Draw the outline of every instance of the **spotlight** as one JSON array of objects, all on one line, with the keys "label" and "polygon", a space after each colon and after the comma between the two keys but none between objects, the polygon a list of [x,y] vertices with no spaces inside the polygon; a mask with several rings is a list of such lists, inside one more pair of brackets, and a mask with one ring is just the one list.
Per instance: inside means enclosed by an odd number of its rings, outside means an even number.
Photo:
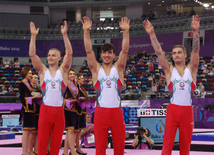
[{"label": "spotlight", "polygon": [[209,8],[209,4],[205,3],[202,5],[207,8],[208,6]]}]

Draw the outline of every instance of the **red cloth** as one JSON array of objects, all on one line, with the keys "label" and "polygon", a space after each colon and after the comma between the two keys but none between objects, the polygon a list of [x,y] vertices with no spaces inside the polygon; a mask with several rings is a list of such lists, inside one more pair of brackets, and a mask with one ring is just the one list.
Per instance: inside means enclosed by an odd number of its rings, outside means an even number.
[{"label": "red cloth", "polygon": [[192,106],[181,106],[173,104],[170,103],[167,108],[167,114],[165,124],[163,146],[162,151],[162,155],[171,155],[174,144],[175,137],[177,129],[178,127],[179,129],[179,139],[180,151],[180,155],[189,155],[190,151],[190,147],[192,138],[193,126],[193,110]]}]

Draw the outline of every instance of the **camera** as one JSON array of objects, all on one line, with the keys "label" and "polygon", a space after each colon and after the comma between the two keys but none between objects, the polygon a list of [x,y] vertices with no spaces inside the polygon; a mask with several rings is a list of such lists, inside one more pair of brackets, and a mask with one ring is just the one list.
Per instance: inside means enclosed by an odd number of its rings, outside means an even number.
[{"label": "camera", "polygon": [[144,134],[144,131],[145,133],[147,129],[148,131],[148,135],[147,136],[148,138],[151,134],[150,130],[144,127],[137,127],[137,129],[136,127],[137,131],[136,135],[140,136]]}]

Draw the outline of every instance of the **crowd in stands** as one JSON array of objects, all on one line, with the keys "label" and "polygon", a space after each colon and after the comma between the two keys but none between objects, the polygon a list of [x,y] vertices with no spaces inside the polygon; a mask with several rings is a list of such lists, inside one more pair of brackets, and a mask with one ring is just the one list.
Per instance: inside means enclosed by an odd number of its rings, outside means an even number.
[{"label": "crowd in stands", "polygon": [[[136,100],[141,99],[141,94],[151,89],[152,93],[160,93],[166,97],[164,98],[169,98],[169,91],[165,79],[166,79],[163,71],[161,67],[155,54],[150,54],[145,51],[139,51],[141,52],[136,51],[134,54],[128,55],[126,68],[124,71],[124,77],[125,83],[122,89],[122,99],[127,100]],[[198,80],[197,81],[197,86],[199,86],[201,81],[205,85],[204,90],[199,88],[200,92],[194,97],[202,97],[200,98],[206,97],[206,91],[210,91],[214,90],[214,76],[213,72],[214,60],[214,55],[211,59],[211,57],[200,58],[200,63],[198,69],[199,73],[197,76]],[[90,93],[88,94],[95,93],[93,87],[91,78],[91,74],[87,65],[87,61],[84,61],[83,67],[79,70],[84,74],[86,78],[85,87]],[[170,52],[165,52],[166,57],[169,62],[173,64],[172,57]],[[190,61],[188,60],[185,62],[187,63]]]},{"label": "crowd in stands", "polygon": [[[141,51],[139,52],[137,51],[133,54],[128,55],[126,68],[124,71],[124,79],[125,83],[122,89],[122,100],[141,100],[142,93],[146,93],[148,90],[154,94],[161,93],[164,97],[169,97],[169,92],[167,85],[165,81],[165,76],[163,71],[161,67],[155,54],[146,53],[146,51]],[[22,67],[26,66],[33,67],[29,64],[19,64],[18,59],[15,59],[15,63],[11,60],[5,59],[4,63],[1,59],[0,67],[1,65],[0,74],[0,96],[18,96],[18,87],[21,80],[22,80],[20,76],[20,71]],[[214,89],[214,56],[212,57],[203,57],[205,58],[200,57],[200,63],[198,67],[197,84],[197,88],[194,93],[194,97],[201,97],[199,98],[209,97],[209,93],[211,93]],[[91,73],[87,64],[86,59],[83,63],[83,65],[79,71],[79,72],[84,74],[85,80],[83,86],[88,93],[92,96],[96,96],[96,93],[92,83]],[[171,64],[172,62],[172,57],[170,52],[165,52],[166,57]],[[14,99],[13,100],[14,102],[18,102]],[[101,60],[98,61],[102,64]],[[2,102],[1,98],[0,102]]]},{"label": "crowd in stands", "polygon": [[12,60],[8,61],[8,58],[7,60],[6,58],[4,63],[2,59],[0,59],[0,67],[6,67],[4,68],[11,67],[13,68],[14,66],[15,68],[20,67],[20,62],[19,64],[18,59],[14,59],[15,61],[15,62]]}]

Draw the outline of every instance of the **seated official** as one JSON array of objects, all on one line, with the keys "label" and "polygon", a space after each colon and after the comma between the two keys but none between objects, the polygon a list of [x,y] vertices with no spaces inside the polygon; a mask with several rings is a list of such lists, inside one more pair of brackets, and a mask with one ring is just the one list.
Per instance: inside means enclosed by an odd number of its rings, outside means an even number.
[{"label": "seated official", "polygon": [[[137,130],[136,133],[137,135],[136,136],[133,142],[132,141],[132,146],[136,148],[137,149],[142,149],[147,150],[151,149],[154,144],[154,141],[148,137],[152,134],[151,133],[148,129],[145,128],[145,132],[141,134],[142,135],[137,134]],[[141,147],[140,144],[139,139],[141,139]],[[140,136],[142,137],[139,137]]]},{"label": "seated official", "polygon": [[92,114],[88,113],[86,115],[86,127],[85,129],[81,131],[80,135],[81,141],[81,145],[85,147],[91,147],[95,146],[94,130],[94,126],[91,122],[91,115]]}]

